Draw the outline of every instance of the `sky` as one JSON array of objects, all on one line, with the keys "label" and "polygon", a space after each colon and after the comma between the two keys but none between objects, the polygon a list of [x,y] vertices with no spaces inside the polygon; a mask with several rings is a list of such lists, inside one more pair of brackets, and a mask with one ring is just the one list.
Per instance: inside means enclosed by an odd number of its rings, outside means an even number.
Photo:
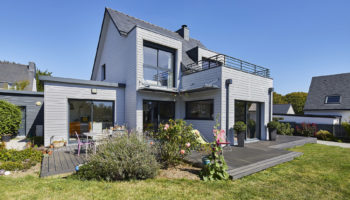
[{"label": "sky", "polygon": [[201,41],[208,49],[244,60],[270,69],[274,84],[275,91],[283,94],[299,91],[307,92],[313,76],[333,74],[350,72],[350,0],[295,0],[291,1],[271,0],[233,0],[229,1],[185,0],[147,0],[143,1],[125,0],[62,0],[58,1],[48,0],[0,0],[0,60],[4,60],[24,64],[34,61],[39,69],[53,72],[53,76],[83,79],[90,79],[105,7],[114,9],[173,31],[178,30],[182,24],[187,24],[190,31],[190,36]]}]

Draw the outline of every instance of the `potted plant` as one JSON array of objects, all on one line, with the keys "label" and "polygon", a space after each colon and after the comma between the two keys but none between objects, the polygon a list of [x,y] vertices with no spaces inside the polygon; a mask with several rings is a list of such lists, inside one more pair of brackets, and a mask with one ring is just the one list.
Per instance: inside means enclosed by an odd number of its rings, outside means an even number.
[{"label": "potted plant", "polygon": [[271,141],[275,141],[276,140],[277,132],[278,127],[279,129],[280,123],[277,121],[271,121],[267,124],[269,131],[269,137]]},{"label": "potted plant", "polygon": [[239,148],[240,147],[244,147],[245,134],[247,127],[245,123],[241,121],[239,121],[235,123],[234,128],[234,129],[237,134],[237,138]]},{"label": "potted plant", "polygon": [[64,146],[65,145],[65,141],[63,140],[59,141],[53,141],[53,147],[55,148],[59,148]]}]

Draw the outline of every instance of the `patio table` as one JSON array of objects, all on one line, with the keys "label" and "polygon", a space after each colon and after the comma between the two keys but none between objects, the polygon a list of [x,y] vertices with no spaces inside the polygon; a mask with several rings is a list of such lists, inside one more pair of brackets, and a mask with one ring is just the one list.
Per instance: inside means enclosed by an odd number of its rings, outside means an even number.
[{"label": "patio table", "polygon": [[[88,141],[90,136],[91,137],[93,138],[93,137],[98,135],[100,133],[92,132],[83,132],[85,133],[81,133],[85,136],[86,136],[87,141]],[[86,142],[86,159],[87,157],[87,153],[88,145]],[[95,149],[96,152],[96,146],[94,147]],[[95,143],[94,145],[96,145]]]}]

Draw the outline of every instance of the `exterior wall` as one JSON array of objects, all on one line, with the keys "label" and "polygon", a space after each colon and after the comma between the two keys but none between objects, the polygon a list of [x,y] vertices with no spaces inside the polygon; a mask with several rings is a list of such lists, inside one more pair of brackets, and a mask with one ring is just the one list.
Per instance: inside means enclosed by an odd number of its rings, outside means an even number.
[{"label": "exterior wall", "polygon": [[[203,100],[209,99],[213,99],[214,101],[214,105],[213,120],[186,120],[187,124],[192,124],[193,128],[199,130],[202,136],[204,136],[206,140],[210,141],[210,142],[214,140],[213,133],[212,131],[214,126],[216,123],[216,118],[218,115],[221,116],[221,91],[220,89],[216,89],[214,90],[206,91],[191,93],[183,95],[182,96],[182,100],[179,104],[180,114],[180,118],[185,119],[186,115],[186,101]],[[219,118],[219,124],[220,122],[220,116]]]},{"label": "exterior wall", "polygon": [[342,121],[345,121],[350,122],[350,110],[322,110],[316,111],[317,110],[313,111],[304,111],[304,114],[321,115],[329,115],[342,116]]},{"label": "exterior wall", "polygon": [[202,60],[202,57],[209,58],[214,56],[218,54],[215,52],[200,48],[198,48],[198,60]]},{"label": "exterior wall", "polygon": [[312,123],[319,124],[323,124],[338,125],[339,123],[339,118],[335,118],[331,117],[328,118],[324,117],[315,117],[301,116],[297,116],[279,115],[273,115],[273,117],[282,118],[278,121],[283,122],[293,122],[299,124],[303,123],[307,123],[311,124]]},{"label": "exterior wall", "polygon": [[[59,136],[67,141],[68,139],[68,131],[69,129],[68,124],[69,116],[68,103],[68,99],[108,100],[115,102],[115,123],[120,121],[118,113],[119,113],[118,108],[125,106],[120,102],[116,102],[117,99],[119,99],[118,94],[123,99],[123,93],[119,94],[118,90],[119,91],[123,89],[119,88],[113,88],[109,87],[93,86],[72,84],[52,82],[45,82],[44,93],[44,125],[45,123],[44,132],[44,146],[49,146],[51,137],[55,136]],[[97,94],[91,94],[91,88],[97,88]]]},{"label": "exterior wall", "polygon": [[290,106],[286,114],[295,114],[294,110],[292,106]]},{"label": "exterior wall", "polygon": [[[118,101],[128,102],[127,104],[118,104],[119,110],[118,114],[124,112],[124,119],[119,118],[118,124],[125,123],[129,127],[136,127],[136,83],[136,30],[131,31],[127,36],[121,36],[119,32],[111,20],[108,15],[105,18],[101,36],[99,52],[97,52],[96,65],[93,73],[92,80],[101,80],[101,66],[106,63],[106,80],[103,81],[112,82],[125,83],[126,87],[124,91],[122,91],[124,98],[123,100],[118,98]],[[119,106],[123,105],[123,107]]]},{"label": "exterior wall", "polygon": [[[16,105],[26,107],[26,121],[25,128],[27,137],[28,136],[34,136],[36,132],[36,125],[44,125],[44,121],[43,102],[44,98],[43,95],[31,95],[7,93],[0,92],[0,99],[5,100]],[[41,102],[41,105],[39,106],[36,105],[36,102]]]},{"label": "exterior wall", "polygon": [[269,122],[270,114],[269,109],[271,105],[270,103],[268,90],[273,87],[273,80],[244,72],[230,68],[226,67],[221,67],[222,71],[222,78],[221,107],[221,127],[226,130],[226,92],[225,83],[226,79],[232,79],[232,83],[229,87],[229,120],[230,134],[232,138],[234,121],[235,113],[234,115],[235,105],[235,100],[239,100],[255,102],[260,102],[262,106],[260,119],[262,120],[261,127],[261,139],[268,139],[267,128],[267,123]]}]

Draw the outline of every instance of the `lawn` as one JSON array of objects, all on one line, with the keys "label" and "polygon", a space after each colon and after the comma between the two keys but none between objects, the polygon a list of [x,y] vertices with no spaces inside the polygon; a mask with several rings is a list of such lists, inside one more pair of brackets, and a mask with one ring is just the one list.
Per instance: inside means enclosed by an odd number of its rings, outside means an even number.
[{"label": "lawn", "polygon": [[292,161],[235,181],[210,182],[183,180],[176,180],[158,179],[142,181],[118,182],[113,183],[92,181],[83,181],[59,178],[51,178],[41,179],[31,176],[20,178],[0,177],[0,199],[319,199],[350,199],[350,149],[346,149],[316,144],[308,144],[304,146],[290,149],[294,151],[303,152],[304,155]]}]

